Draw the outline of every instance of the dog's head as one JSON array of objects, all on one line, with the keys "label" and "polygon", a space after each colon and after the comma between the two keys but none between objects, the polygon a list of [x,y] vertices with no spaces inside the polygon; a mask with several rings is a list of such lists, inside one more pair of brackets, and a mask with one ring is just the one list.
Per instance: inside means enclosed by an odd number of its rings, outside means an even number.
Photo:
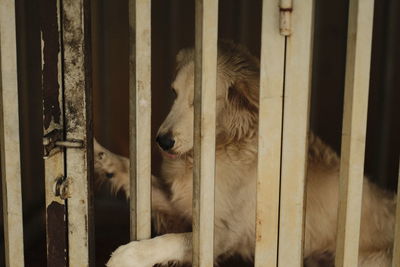
[{"label": "dog's head", "polygon": [[[230,42],[221,42],[218,47],[217,80],[216,126],[217,136],[217,144],[234,142],[238,142],[245,138],[251,138],[255,136],[257,128],[258,110],[259,66],[259,62],[245,49],[241,45],[236,45]],[[156,141],[166,156],[173,158],[187,153],[191,151],[193,146],[193,131],[194,109],[193,101],[194,95],[194,51],[191,49],[184,49],[179,52],[177,56],[177,70],[175,79],[171,86],[175,99],[170,112],[160,127],[158,132]]]}]

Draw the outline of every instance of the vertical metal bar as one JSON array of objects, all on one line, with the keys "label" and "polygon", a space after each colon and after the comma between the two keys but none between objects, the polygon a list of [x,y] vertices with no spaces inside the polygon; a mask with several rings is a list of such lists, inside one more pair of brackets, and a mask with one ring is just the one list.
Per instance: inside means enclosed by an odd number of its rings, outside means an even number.
[{"label": "vertical metal bar", "polygon": [[17,68],[17,53],[15,14],[15,4],[13,0],[3,0],[0,5],[0,82],[0,148],[3,202],[4,230],[6,266],[24,266],[23,229],[21,180],[20,153],[19,126],[18,93]]},{"label": "vertical metal bar", "polygon": [[362,201],[362,195],[365,145],[369,83],[373,21],[374,0],[351,0],[349,8],[349,17],[347,51],[344,104],[341,155],[338,220],[337,243],[336,251],[335,266],[339,267],[346,266],[358,266],[359,237]]},{"label": "vertical metal bar", "polygon": [[393,250],[393,254],[392,267],[400,267],[400,162],[399,160],[399,165],[398,184],[397,196],[396,211],[396,215],[395,232],[394,245]]},{"label": "vertical metal bar", "polygon": [[[62,81],[60,31],[60,1],[52,1],[40,0],[42,63],[42,80],[43,102],[43,131],[45,136],[54,131],[59,131],[62,135],[63,127],[63,104]],[[47,259],[47,266],[67,266],[67,238],[66,208],[65,201],[55,196],[54,187],[57,178],[61,178],[65,176],[64,167],[64,152],[61,148],[44,152],[45,157],[44,162],[45,167],[46,217]],[[50,152],[52,154],[46,155]]]},{"label": "vertical metal bar", "polygon": [[131,239],[134,240],[146,239],[151,237],[151,142],[150,138],[151,134],[151,0],[129,0],[129,7],[130,49],[130,76],[129,80],[130,94],[129,98],[130,110],[130,166],[131,196],[130,200],[131,218]]},{"label": "vertical metal bar", "polygon": [[68,217],[69,265],[74,267],[89,266],[94,266],[92,234],[93,229],[92,224],[92,206],[90,186],[93,162],[92,159],[93,155],[91,106],[91,93],[90,64],[91,60],[90,53],[90,26],[89,1],[83,0],[62,0],[62,7],[64,74],[65,124],[66,134],[65,138],[72,140],[81,140],[85,143],[85,148],[70,148],[66,149],[66,171],[70,184],[71,198],[68,199]]},{"label": "vertical metal bar", "polygon": [[262,25],[260,75],[259,125],[258,154],[257,200],[256,233],[255,267],[277,267],[278,243],[279,205],[280,177],[282,124],[284,73],[285,47],[285,38],[281,35],[278,27],[280,18],[280,13],[274,0],[263,0]]},{"label": "vertical metal bar", "polygon": [[195,67],[194,120],[194,157],[193,180],[193,266],[198,267],[209,267],[213,266],[214,260],[213,252],[214,244],[214,188],[215,166],[215,121],[217,66],[218,11],[218,1],[214,0],[196,0],[195,5]]},{"label": "vertical metal bar", "polygon": [[294,3],[292,14],[292,32],[290,36],[286,38],[286,59],[284,105],[283,132],[282,151],[281,180],[279,249],[278,265],[283,267],[290,266],[302,266],[303,260],[303,253],[304,197],[307,155],[309,100],[311,81],[312,52],[314,4],[314,0],[302,0]]}]

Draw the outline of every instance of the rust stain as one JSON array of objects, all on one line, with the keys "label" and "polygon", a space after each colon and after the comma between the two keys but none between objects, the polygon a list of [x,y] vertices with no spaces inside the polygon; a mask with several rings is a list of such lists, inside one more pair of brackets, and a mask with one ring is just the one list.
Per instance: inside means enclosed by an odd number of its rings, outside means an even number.
[{"label": "rust stain", "polygon": [[281,6],[280,11],[283,12],[292,12],[293,10],[293,8],[282,8]]},{"label": "rust stain", "polygon": [[[262,240],[262,234],[258,231],[256,231],[256,241],[258,242]],[[262,225],[263,223],[262,224],[262,219],[257,216],[256,219],[256,223],[257,227]]]},{"label": "rust stain", "polygon": [[41,6],[41,29],[43,41],[43,55],[42,78],[43,99],[44,119],[43,118],[44,125],[44,129],[48,129],[52,120],[58,124],[61,122],[61,108],[59,103],[60,87],[58,80],[58,55],[60,51],[59,40],[58,18],[57,13],[57,1],[42,0],[40,4]]},{"label": "rust stain", "polygon": [[47,266],[58,266],[60,267],[67,266],[67,236],[65,216],[65,206],[57,202],[52,202],[47,208],[47,243],[48,249]]}]

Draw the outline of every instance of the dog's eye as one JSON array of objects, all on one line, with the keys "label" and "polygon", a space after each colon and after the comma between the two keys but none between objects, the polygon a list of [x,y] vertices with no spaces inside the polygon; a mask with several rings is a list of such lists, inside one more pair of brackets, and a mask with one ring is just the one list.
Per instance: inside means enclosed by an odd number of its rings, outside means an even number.
[{"label": "dog's eye", "polygon": [[175,100],[177,97],[177,93],[175,89],[173,88],[171,88],[172,93]]},{"label": "dog's eye", "polygon": [[105,174],[108,179],[110,179],[114,177],[114,173],[107,172],[106,174]]}]

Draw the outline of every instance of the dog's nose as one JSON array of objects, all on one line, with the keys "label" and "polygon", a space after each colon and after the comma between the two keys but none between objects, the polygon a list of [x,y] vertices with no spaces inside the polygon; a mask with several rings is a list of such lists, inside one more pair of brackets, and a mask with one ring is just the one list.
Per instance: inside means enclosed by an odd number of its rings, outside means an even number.
[{"label": "dog's nose", "polygon": [[175,141],[172,138],[172,136],[170,132],[166,133],[168,134],[160,135],[158,135],[156,139],[156,141],[163,150],[166,151],[170,150],[174,145]]}]

